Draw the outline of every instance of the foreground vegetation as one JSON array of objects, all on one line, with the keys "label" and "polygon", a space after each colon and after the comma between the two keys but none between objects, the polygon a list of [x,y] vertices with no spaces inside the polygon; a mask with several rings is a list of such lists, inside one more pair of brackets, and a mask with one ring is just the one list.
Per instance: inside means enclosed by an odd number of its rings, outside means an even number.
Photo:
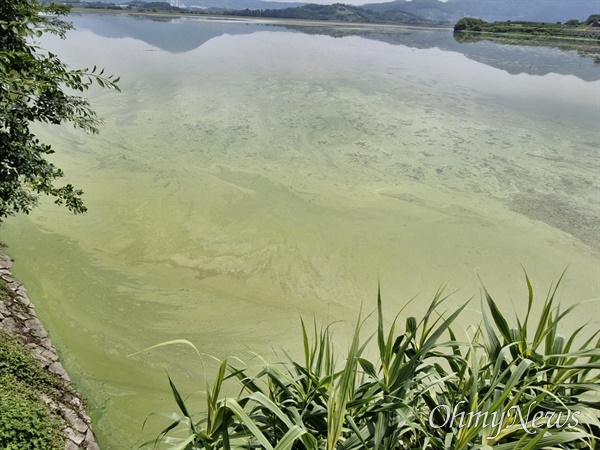
[{"label": "foreground vegetation", "polygon": [[[33,356],[31,350],[13,336],[0,329],[0,448],[14,450],[63,450],[65,446],[65,440],[61,430],[61,420],[50,412],[42,398],[42,394],[52,399],[64,387],[56,377],[44,370]],[[11,295],[3,280],[0,280],[0,303],[7,301],[13,301]]]},{"label": "foreground vegetation", "polygon": [[31,355],[28,348],[24,347],[13,337],[0,329],[0,448],[17,450],[63,450],[65,444],[64,437],[60,429],[61,423],[59,418],[50,414],[46,405],[40,396],[40,392],[48,392],[52,382],[47,373],[40,368],[38,363]]},{"label": "foreground vegetation", "polygon": [[94,69],[73,70],[60,60],[58,56],[43,49],[36,40],[47,34],[62,37],[74,26],[60,18],[70,12],[68,7],[54,4],[44,5],[36,0],[0,1],[0,222],[8,216],[23,212],[28,213],[39,204],[40,195],[51,196],[57,204],[64,205],[73,212],[80,213],[87,211],[81,197],[84,192],[70,184],[56,185],[65,174],[48,159],[54,151],[51,145],[41,142],[32,131],[34,124],[43,123],[57,125],[68,123],[89,133],[96,133],[101,122],[92,109],[87,99],[77,94],[87,90],[95,83],[102,87],[117,89],[118,78],[104,75],[104,70]]},{"label": "foreground vegetation", "polygon": [[[219,449],[242,448],[331,450],[374,449],[469,449],[473,448],[516,449],[598,449],[600,402],[600,344],[598,323],[592,323],[592,334],[586,336],[587,326],[582,324],[565,337],[558,330],[573,307],[562,310],[555,300],[557,287],[551,288],[538,313],[534,313],[534,292],[527,277],[526,312],[511,326],[489,293],[485,289],[482,302],[483,321],[475,330],[466,330],[473,336],[461,342],[451,328],[467,304],[441,315],[440,307],[446,298],[439,291],[422,318],[407,317],[403,332],[396,332],[399,313],[389,330],[385,331],[381,297],[377,298],[377,329],[373,336],[378,357],[374,363],[366,357],[370,339],[362,340],[361,335],[365,322],[359,319],[344,364],[339,365],[329,326],[319,330],[315,324],[311,332],[302,322],[304,358],[298,361],[286,355],[276,364],[264,363],[258,374],[237,363],[222,362],[213,385],[206,390],[206,412],[192,415],[173,381],[169,380],[180,413],[169,415],[171,422],[149,446],[165,444],[171,449]],[[236,385],[237,397],[221,397],[225,384]]]}]

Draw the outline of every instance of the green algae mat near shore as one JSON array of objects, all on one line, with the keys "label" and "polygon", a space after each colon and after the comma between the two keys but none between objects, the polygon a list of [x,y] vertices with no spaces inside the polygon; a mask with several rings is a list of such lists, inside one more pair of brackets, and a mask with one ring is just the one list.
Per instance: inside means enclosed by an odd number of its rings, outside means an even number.
[{"label": "green algae mat near shore", "polygon": [[[74,67],[96,64],[122,76],[122,94],[97,93],[92,103],[106,121],[99,136],[87,136],[69,129],[39,128],[39,134],[56,145],[56,165],[64,168],[69,181],[85,189],[89,214],[76,217],[47,203],[29,216],[9,219],[0,234],[15,262],[14,273],[24,283],[67,368],[90,403],[90,412],[104,449],[123,449],[154,436],[164,423],[152,417],[142,433],[141,426],[148,413],[173,410],[165,368],[183,393],[201,392],[217,365],[209,356],[200,359],[183,346],[126,356],[159,342],[180,338],[191,340],[205,355],[247,357],[254,351],[267,356],[280,346],[297,353],[301,344],[299,318],[315,316],[319,322],[338,321],[339,342],[353,326],[362,302],[364,310],[373,310],[378,279],[392,312],[417,295],[408,312],[426,307],[439,285],[447,284],[457,305],[479,292],[479,275],[491,292],[519,310],[526,296],[521,264],[542,292],[568,268],[559,297],[564,306],[591,299],[573,314],[573,323],[597,319],[599,312],[598,81],[584,81],[572,75],[513,75],[455,52],[349,37],[339,39],[256,25],[155,22],[123,17],[106,19],[104,37],[88,30],[91,19],[82,17],[68,40],[46,44]],[[182,47],[187,36],[208,35],[198,48],[170,50],[151,40],[150,26],[159,26],[163,37]],[[478,298],[463,315],[465,329],[481,320]],[[451,32],[439,31],[438,39],[453,39]],[[420,31],[406,31],[414,41],[420,41]],[[195,393],[190,400],[199,405],[203,396]],[[139,30],[134,39],[122,30]]]}]

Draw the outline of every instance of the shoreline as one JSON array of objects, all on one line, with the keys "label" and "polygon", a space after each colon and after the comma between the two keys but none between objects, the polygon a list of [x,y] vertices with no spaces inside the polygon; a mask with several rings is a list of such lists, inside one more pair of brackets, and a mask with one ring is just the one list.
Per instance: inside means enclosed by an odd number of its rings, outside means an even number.
[{"label": "shoreline", "polygon": [[587,47],[600,46],[600,33],[594,35],[578,34],[568,34],[568,33],[553,35],[548,35],[529,33],[505,33],[485,31],[455,31],[455,36],[460,36],[464,38],[465,43],[473,41],[488,40],[503,43],[513,43],[519,45],[525,45],[527,44],[544,46],[562,44],[560,43],[576,46]]},{"label": "shoreline", "polygon": [[[81,8],[72,8],[69,14],[86,15],[106,14],[111,15],[122,15],[171,19],[195,19],[199,21],[212,22],[236,23],[290,26],[321,27],[342,28],[348,30],[364,30],[383,31],[406,30],[454,30],[452,25],[406,24],[353,22],[347,22],[323,20],[259,17],[186,13],[177,13],[128,10]],[[570,49],[583,51],[600,47],[600,43],[595,34],[581,34],[543,35],[523,33],[497,33],[484,31],[478,32],[468,30],[466,31],[455,32],[455,35],[463,36],[464,44],[483,40],[487,40],[509,45],[530,45],[535,46],[558,47],[566,46]]]},{"label": "shoreline", "polygon": [[315,26],[325,26],[367,29],[369,28],[378,29],[444,29],[451,30],[454,28],[449,25],[441,25],[439,26],[431,25],[380,23],[330,21],[326,20],[295,19],[289,18],[252,17],[227,15],[216,15],[206,14],[157,12],[128,10],[100,9],[84,8],[72,8],[69,14],[101,14],[141,16],[172,18],[193,18],[210,22],[218,22],[216,21],[228,22],[258,24],[269,24],[274,25],[281,24]]},{"label": "shoreline", "polygon": [[84,403],[80,395],[74,390],[69,375],[63,367],[56,351],[42,323],[38,318],[33,304],[27,295],[27,289],[15,279],[11,271],[13,260],[0,250],[0,283],[4,284],[9,292],[10,299],[0,299],[0,328],[18,339],[24,346],[29,348],[33,357],[39,362],[42,368],[58,379],[63,387],[54,400],[43,393],[39,393],[50,413],[60,419],[61,423],[60,429],[65,439],[65,450],[100,450],[92,430],[91,420],[85,411]]}]

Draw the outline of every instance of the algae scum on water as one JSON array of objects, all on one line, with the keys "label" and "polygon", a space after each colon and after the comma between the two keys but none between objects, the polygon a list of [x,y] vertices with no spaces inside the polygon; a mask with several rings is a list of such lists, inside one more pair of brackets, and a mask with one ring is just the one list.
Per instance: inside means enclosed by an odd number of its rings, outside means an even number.
[{"label": "algae scum on water", "polygon": [[[176,380],[181,392],[199,392],[216,364],[207,356],[203,362],[185,348],[160,349],[131,357],[126,356],[165,340],[184,338],[194,342],[202,353],[220,358],[256,351],[267,356],[273,347],[298,352],[299,315],[325,322],[341,319],[340,336],[352,328],[360,306],[369,311],[379,278],[391,312],[419,294],[406,313],[421,311],[441,284],[457,290],[456,305],[479,292],[478,275],[498,298],[524,299],[521,263],[543,290],[568,266],[561,301],[566,305],[598,297],[598,81],[561,73],[511,72],[503,68],[524,66],[550,50],[516,47],[512,53],[491,43],[467,44],[471,57],[443,45],[453,41],[451,30],[398,30],[398,41],[349,36],[340,39],[272,26],[185,20],[157,21],[121,16],[73,16],[77,30],[66,39],[42,43],[75,68],[97,64],[121,76],[122,94],[98,93],[90,100],[106,122],[99,136],[89,137],[67,128],[40,128],[38,132],[58,149],[55,159],[72,183],[84,189],[89,213],[75,217],[51,205],[8,222],[2,237],[15,261],[14,272],[25,285],[78,387],[89,397],[90,411],[103,448],[126,448],[155,435],[163,423],[152,418],[143,433],[140,428],[149,412],[173,410],[164,368]],[[571,320],[583,322],[598,313],[597,300],[576,311]],[[465,314],[465,328],[481,319],[476,304]],[[543,60],[562,61],[559,49],[554,51]],[[567,53],[566,61],[589,62]]]}]

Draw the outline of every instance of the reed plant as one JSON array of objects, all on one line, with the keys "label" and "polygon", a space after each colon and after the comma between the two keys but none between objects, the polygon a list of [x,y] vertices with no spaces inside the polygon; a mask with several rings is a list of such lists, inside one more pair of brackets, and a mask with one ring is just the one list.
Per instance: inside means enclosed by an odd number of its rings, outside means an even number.
[{"label": "reed plant", "polygon": [[[559,327],[574,307],[563,309],[556,302],[556,291],[560,282],[549,291],[538,314],[534,313],[534,291],[527,275],[527,307],[523,321],[518,318],[512,326],[488,291],[483,288],[482,303],[483,320],[469,339],[459,340],[451,327],[467,305],[442,313],[441,306],[447,298],[440,289],[423,316],[406,318],[403,330],[398,331],[400,313],[386,331],[380,292],[377,297],[377,328],[371,336],[362,338],[366,320],[358,319],[346,356],[339,364],[330,326],[320,327],[315,323],[310,327],[300,321],[304,353],[302,360],[296,360],[285,353],[276,364],[264,362],[259,370],[252,370],[237,362],[222,361],[212,386],[206,388],[206,411],[193,416],[172,380],[168,379],[179,411],[168,415],[170,422],[156,439],[144,445],[177,450],[210,449],[322,450],[487,449],[596,449],[600,433],[600,344],[598,324],[582,325],[565,337],[559,334]],[[220,395],[225,383],[237,385],[237,395],[232,397]],[[370,345],[376,346],[377,361],[373,362],[364,356]]]}]

